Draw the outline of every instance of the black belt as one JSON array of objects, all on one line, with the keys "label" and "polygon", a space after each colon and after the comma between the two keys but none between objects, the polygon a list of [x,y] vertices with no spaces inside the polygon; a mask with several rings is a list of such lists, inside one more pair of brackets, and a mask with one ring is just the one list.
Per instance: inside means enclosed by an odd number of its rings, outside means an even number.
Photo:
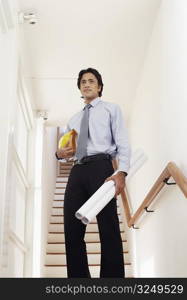
[{"label": "black belt", "polygon": [[101,160],[111,160],[112,158],[110,154],[100,153],[102,154],[98,154],[84,157],[80,160],[78,160],[74,161],[74,165],[81,164],[89,163],[89,162]]}]

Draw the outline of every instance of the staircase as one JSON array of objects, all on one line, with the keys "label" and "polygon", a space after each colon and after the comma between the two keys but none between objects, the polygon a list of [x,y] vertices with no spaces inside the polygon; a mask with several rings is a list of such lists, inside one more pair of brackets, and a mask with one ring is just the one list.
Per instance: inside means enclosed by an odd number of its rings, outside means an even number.
[{"label": "staircase", "polygon": [[[64,198],[64,194],[69,174],[72,167],[72,162],[64,163],[60,162],[59,173],[56,180],[56,184],[54,196],[54,200],[52,202],[51,214],[49,222],[47,243],[46,252],[44,271],[44,277],[60,277],[65,278],[67,277],[66,258],[65,251],[64,228],[64,217],[63,212]],[[91,223],[87,225],[85,237],[87,248],[87,253],[90,272],[92,277],[99,278],[100,266],[100,242],[99,235],[96,217]],[[126,277],[132,277],[132,267],[130,262],[127,241],[125,237],[124,226],[121,217],[119,205],[118,206],[118,213],[120,225],[120,230],[123,243],[123,249],[125,265],[125,271]]]}]

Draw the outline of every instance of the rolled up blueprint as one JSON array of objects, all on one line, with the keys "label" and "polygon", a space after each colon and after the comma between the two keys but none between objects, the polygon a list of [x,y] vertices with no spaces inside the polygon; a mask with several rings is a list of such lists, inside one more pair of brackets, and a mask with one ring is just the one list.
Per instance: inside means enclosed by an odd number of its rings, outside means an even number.
[{"label": "rolled up blueprint", "polygon": [[[114,196],[115,194],[115,185],[113,180],[104,183],[80,208],[75,214],[76,218],[80,219],[84,224],[88,224],[104,207]],[[126,181],[128,181],[130,177],[132,177],[137,170],[142,166],[147,159],[147,157],[143,151],[142,149],[137,149],[136,151],[132,153],[132,155],[130,163],[130,167]],[[118,170],[113,174],[111,175],[115,175],[118,171]]]},{"label": "rolled up blueprint", "polygon": [[81,219],[85,216],[88,211],[92,210],[92,209],[96,204],[96,203],[101,201],[101,200],[104,196],[110,189],[110,188],[114,186],[114,181],[112,180],[110,180],[106,182],[86,201],[84,205],[82,205],[80,209],[75,213],[76,218]]},{"label": "rolled up blueprint", "polygon": [[114,196],[115,194],[115,189],[114,180],[113,182],[112,180],[113,184],[105,194],[97,203],[96,202],[93,208],[88,211],[87,212],[81,220],[83,224],[87,225],[87,224],[91,222],[92,218],[93,220],[97,214],[109,203]]}]

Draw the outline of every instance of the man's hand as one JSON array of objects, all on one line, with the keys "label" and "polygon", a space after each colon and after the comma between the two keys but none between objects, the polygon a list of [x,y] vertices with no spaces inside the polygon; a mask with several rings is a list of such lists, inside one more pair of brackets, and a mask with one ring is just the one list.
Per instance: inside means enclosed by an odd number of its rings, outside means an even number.
[{"label": "man's hand", "polygon": [[110,181],[108,180],[113,180],[115,184],[116,194],[115,192],[115,197],[120,194],[125,187],[125,177],[124,173],[119,171],[116,175],[111,176],[106,179],[105,182]]},{"label": "man's hand", "polygon": [[67,159],[73,157],[75,153],[71,147],[65,147],[62,149],[58,149],[57,152],[56,151],[58,157],[61,158]]}]

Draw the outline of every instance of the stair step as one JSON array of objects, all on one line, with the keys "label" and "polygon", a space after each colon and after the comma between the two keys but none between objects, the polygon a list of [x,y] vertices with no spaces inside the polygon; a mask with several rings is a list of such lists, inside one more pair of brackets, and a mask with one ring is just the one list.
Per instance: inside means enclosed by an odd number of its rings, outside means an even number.
[{"label": "stair step", "polygon": [[[51,244],[55,245],[53,244],[58,245],[64,245],[65,243],[65,241],[51,241],[53,242],[48,241],[47,244],[48,245],[53,245]],[[90,240],[92,241],[89,240],[84,242],[86,242],[86,244],[88,244],[93,243],[91,244],[96,243],[100,243],[100,241]],[[122,239],[122,243],[124,242],[128,242],[127,241],[126,239]]]},{"label": "stair step", "polygon": [[[63,232],[64,230],[64,225],[63,223],[61,224],[49,224],[48,230],[50,231],[48,232]],[[86,232],[91,232],[89,231],[94,232],[92,231],[98,232],[98,225],[96,224],[88,224],[86,228]],[[123,231],[124,231],[124,226],[121,222],[120,226],[120,230]]]},{"label": "stair step", "polygon": [[[55,220],[57,221],[51,222],[50,221],[49,225],[63,225],[64,227],[64,221],[60,222],[58,221],[60,220]],[[87,226],[89,226],[89,224],[97,224],[97,222],[95,221],[90,222]],[[120,224],[123,224],[121,223],[123,222],[119,221]]]},{"label": "stair step", "polygon": [[[60,211],[59,213],[59,208],[57,209],[58,208],[54,208],[55,212],[53,213],[52,211],[51,217],[64,217],[64,215],[63,211]],[[121,219],[121,214],[119,213],[117,213],[119,220]],[[92,221],[96,219],[95,217]]]},{"label": "stair step", "polygon": [[66,188],[66,186],[62,187],[56,187],[54,193],[61,193],[61,194],[65,192]]},{"label": "stair step", "polygon": [[56,183],[67,183],[68,179],[69,178],[63,178],[65,177],[61,178],[60,177],[59,175],[56,179]]},{"label": "stair step", "polygon": [[[54,204],[56,205],[52,207],[52,211],[51,214],[54,215],[63,215],[64,213],[64,209],[61,205],[61,207],[57,206],[59,204]],[[118,216],[120,213],[120,209],[118,206],[117,210]]]},{"label": "stair step", "polygon": [[[46,262],[45,265],[48,266],[52,266],[56,265],[61,266],[66,265],[66,255],[64,254],[46,254],[45,261]],[[95,254],[87,254],[88,260],[88,264],[91,265],[100,265],[101,255],[97,253]],[[130,263],[128,259],[128,255],[124,253],[124,259],[125,265],[130,265]]]},{"label": "stair step", "polygon": [[[66,266],[60,267],[54,266],[56,267],[44,267],[44,272],[43,276],[46,277],[51,277],[67,278],[67,270]],[[99,278],[100,276],[99,277],[100,270],[100,266],[89,266],[90,274],[91,272],[91,277],[95,278]],[[125,277],[130,278],[133,276],[132,271],[131,265],[126,265],[125,268]]]},{"label": "stair step", "polygon": [[64,200],[64,194],[62,194],[58,195],[54,194],[54,200]]},{"label": "stair step", "polygon": [[[54,200],[64,200],[65,188],[63,189],[55,189],[54,196]],[[118,202],[119,203],[117,199],[117,205],[118,207],[119,205]]]},{"label": "stair step", "polygon": [[73,165],[61,165],[60,168],[60,170],[71,170],[72,166]]},{"label": "stair step", "polygon": [[[57,222],[58,223],[63,223],[64,221],[64,216],[59,214],[60,215],[52,215],[50,218],[50,222],[53,223]],[[97,223],[97,222],[96,218],[94,218],[91,223]],[[121,222],[121,215],[118,215],[119,222]]]},{"label": "stair step", "polygon": [[[64,234],[62,233],[48,233],[48,242],[54,243],[55,242],[64,242],[65,240]],[[87,233],[86,231],[85,236],[85,241],[88,242],[88,241],[95,242],[100,242],[99,234],[98,232],[96,233]],[[121,236],[123,241],[125,241],[124,237],[124,233],[122,232],[121,231]]]},{"label": "stair step", "polygon": [[57,199],[53,200],[53,204],[60,202],[64,202],[64,198],[63,200],[58,199],[56,200]]},{"label": "stair step", "polygon": [[74,162],[72,161],[68,161],[70,162],[60,162],[60,166],[73,166]]},{"label": "stair step", "polygon": [[70,172],[65,171],[61,171],[60,170],[59,175],[65,176],[63,175],[69,176],[70,174]]},{"label": "stair step", "polygon": [[53,202],[53,206],[51,207],[64,207],[64,198],[63,200],[59,199],[54,199]]},{"label": "stair step", "polygon": [[68,183],[59,183],[57,184],[56,182],[55,192],[65,193],[64,192],[66,188],[67,184]]},{"label": "stair step", "polygon": [[[51,244],[47,244],[46,252],[53,253],[65,253],[65,243],[58,243],[60,244],[53,243],[49,243]],[[101,251],[101,246],[100,241],[98,242],[86,243],[87,252],[95,252],[100,253]],[[123,251],[128,251],[128,244],[127,242],[123,242]]]},{"label": "stair step", "polygon": [[[60,231],[48,231],[48,234],[56,234],[57,235],[64,234],[64,230]],[[87,231],[85,232],[91,235],[95,234],[99,234],[99,233],[98,229],[97,231],[88,231],[90,230]],[[126,232],[123,230],[119,232],[122,234],[123,234]]]},{"label": "stair step", "polygon": [[[54,195],[64,195],[65,194],[65,190],[67,189],[63,188],[65,189],[59,189],[61,190],[56,189],[54,192]],[[60,199],[59,198],[59,200],[60,200]]]},{"label": "stair step", "polygon": [[[53,206],[51,207],[56,208],[60,207],[59,208],[65,207],[64,206],[64,199],[54,199],[53,202]],[[119,205],[118,204],[117,207],[119,211],[120,209]]]}]

